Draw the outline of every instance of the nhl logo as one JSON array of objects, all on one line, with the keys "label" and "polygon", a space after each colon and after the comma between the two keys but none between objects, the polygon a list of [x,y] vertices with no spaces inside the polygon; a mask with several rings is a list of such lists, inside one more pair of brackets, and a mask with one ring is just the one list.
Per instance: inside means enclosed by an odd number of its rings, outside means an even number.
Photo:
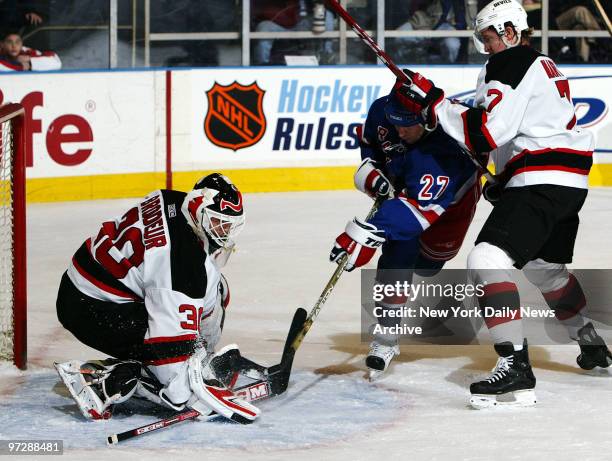
[{"label": "nhl logo", "polygon": [[204,124],[204,129],[207,137],[213,144],[222,147],[236,150],[254,145],[261,139],[266,129],[266,122],[263,110],[263,98],[265,91],[258,87],[257,82],[245,86],[235,82],[228,86],[224,86],[217,83],[207,92],[208,104],[208,110]]}]

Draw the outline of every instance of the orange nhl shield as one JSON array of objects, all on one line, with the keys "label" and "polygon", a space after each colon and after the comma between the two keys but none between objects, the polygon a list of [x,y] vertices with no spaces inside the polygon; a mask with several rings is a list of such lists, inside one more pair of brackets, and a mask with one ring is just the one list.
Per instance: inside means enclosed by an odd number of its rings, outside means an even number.
[{"label": "orange nhl shield", "polygon": [[265,93],[255,82],[247,86],[235,82],[228,86],[224,86],[215,82],[212,88],[207,92],[208,104],[208,110],[204,124],[205,134],[212,143],[218,146],[236,150],[254,145],[261,139],[266,129],[266,121],[263,109],[263,97]]}]

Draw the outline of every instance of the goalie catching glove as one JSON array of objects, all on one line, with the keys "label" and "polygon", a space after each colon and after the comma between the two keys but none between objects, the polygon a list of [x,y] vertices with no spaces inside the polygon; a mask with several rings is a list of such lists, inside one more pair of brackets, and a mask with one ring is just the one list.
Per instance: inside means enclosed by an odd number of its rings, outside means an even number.
[{"label": "goalie catching glove", "polygon": [[380,197],[387,197],[393,194],[393,188],[390,182],[381,171],[375,166],[375,162],[370,158],[365,158],[358,168],[354,176],[354,183],[357,189],[373,198]]},{"label": "goalie catching glove", "polygon": [[423,117],[426,122],[426,129],[431,132],[437,125],[436,107],[444,100],[444,91],[434,86],[432,82],[420,74],[403,68],[403,72],[410,78],[408,82],[398,78],[393,88],[396,97],[401,104],[409,111]]},{"label": "goalie catching glove", "polygon": [[355,267],[360,267],[368,263],[372,258],[377,248],[385,242],[385,233],[372,224],[364,222],[357,218],[352,219],[354,220],[348,222],[344,232],[336,238],[336,242],[330,253],[330,261],[339,263],[343,255],[347,254],[348,258],[345,270],[351,272]]}]

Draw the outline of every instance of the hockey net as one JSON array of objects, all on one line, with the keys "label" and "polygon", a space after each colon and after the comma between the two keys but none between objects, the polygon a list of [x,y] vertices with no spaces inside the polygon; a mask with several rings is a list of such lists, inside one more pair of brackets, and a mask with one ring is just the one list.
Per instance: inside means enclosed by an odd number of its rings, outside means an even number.
[{"label": "hockey net", "polygon": [[19,104],[8,104],[0,107],[0,361],[10,361],[23,370],[26,365],[26,281],[25,208],[25,144],[24,109]]}]

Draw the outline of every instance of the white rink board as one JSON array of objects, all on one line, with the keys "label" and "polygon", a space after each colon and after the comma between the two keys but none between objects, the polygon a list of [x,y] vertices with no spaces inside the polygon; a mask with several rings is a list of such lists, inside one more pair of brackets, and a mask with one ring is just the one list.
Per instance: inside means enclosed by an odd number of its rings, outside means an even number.
[{"label": "white rink board", "polygon": [[[33,150],[33,164],[26,169],[29,178],[144,172],[155,171],[155,155],[165,155],[165,151],[154,148],[154,139],[160,122],[155,117],[155,72],[96,72],[92,73],[59,73],[55,74],[25,73],[0,76],[0,89],[4,102],[21,102],[32,116],[30,127]],[[56,155],[48,143],[56,131],[53,122],[62,118],[68,122],[81,119],[84,130],[90,127],[92,142],[69,142],[61,144],[64,155]],[[62,132],[74,133],[78,130],[73,123],[68,123]],[[79,150],[91,150],[90,154],[74,155]]]},{"label": "white rink board", "polygon": [[[333,68],[221,69],[213,71],[195,70],[191,72],[192,105],[191,132],[193,149],[191,158],[179,154],[174,165],[177,170],[190,169],[198,165],[202,168],[223,166],[237,168],[279,166],[353,164],[358,162],[359,156],[347,133],[351,124],[364,122],[368,107],[372,100],[388,93],[394,82],[394,77],[385,67],[367,67],[360,68],[346,67]],[[265,91],[264,104],[267,126],[265,135],[256,145],[236,151],[215,146],[204,134],[204,118],[209,109],[206,93],[215,84],[228,85],[236,81],[244,86],[255,82]],[[607,114],[612,98],[609,86],[612,81],[612,68],[605,67],[561,67],[562,72],[571,79],[572,94],[577,103],[579,124],[587,120],[586,126],[598,135],[598,149],[612,150],[612,124]],[[467,100],[472,97],[480,67],[420,67],[416,68],[445,90],[446,96]],[[325,119],[321,146],[325,146],[330,124],[342,124],[342,134],[336,138],[339,148],[316,148],[316,137],[321,118]],[[312,140],[302,149],[295,149],[298,124],[312,125]],[[289,150],[279,138],[279,133],[283,133],[289,119],[294,124]],[[612,163],[612,156],[600,156],[595,159],[600,163]],[[189,112],[179,110],[178,117]],[[179,124],[188,122],[186,116]]]},{"label": "white rink board", "polygon": [[[234,68],[172,70],[171,110],[172,114],[172,167],[175,172],[227,168],[247,169],[252,168],[355,165],[359,158],[354,127],[364,121],[370,102],[388,92],[394,80],[392,74],[383,66],[341,67],[313,68]],[[31,116],[33,155],[28,178],[45,178],[134,173],[164,172],[166,153],[166,70],[137,71],[0,75],[0,101],[22,102]],[[206,136],[203,126],[209,108],[206,93],[214,84],[227,85],[235,82],[247,85],[256,82],[263,91],[263,110],[266,121],[265,135],[255,144],[238,150],[215,146]],[[569,79],[580,122],[599,135],[595,163],[612,163],[612,123],[608,110],[612,102],[612,66],[575,66],[560,68]],[[479,67],[418,67],[414,69],[422,72],[445,90],[447,96],[468,99],[472,96]],[[58,143],[58,130],[65,136],[76,132],[75,119],[81,126],[81,131],[91,130],[91,141]],[[298,149],[296,145],[300,124],[304,134],[311,130],[310,142],[302,135],[303,145]],[[92,151],[74,155],[79,149]],[[58,128],[58,118],[65,126]]]}]

